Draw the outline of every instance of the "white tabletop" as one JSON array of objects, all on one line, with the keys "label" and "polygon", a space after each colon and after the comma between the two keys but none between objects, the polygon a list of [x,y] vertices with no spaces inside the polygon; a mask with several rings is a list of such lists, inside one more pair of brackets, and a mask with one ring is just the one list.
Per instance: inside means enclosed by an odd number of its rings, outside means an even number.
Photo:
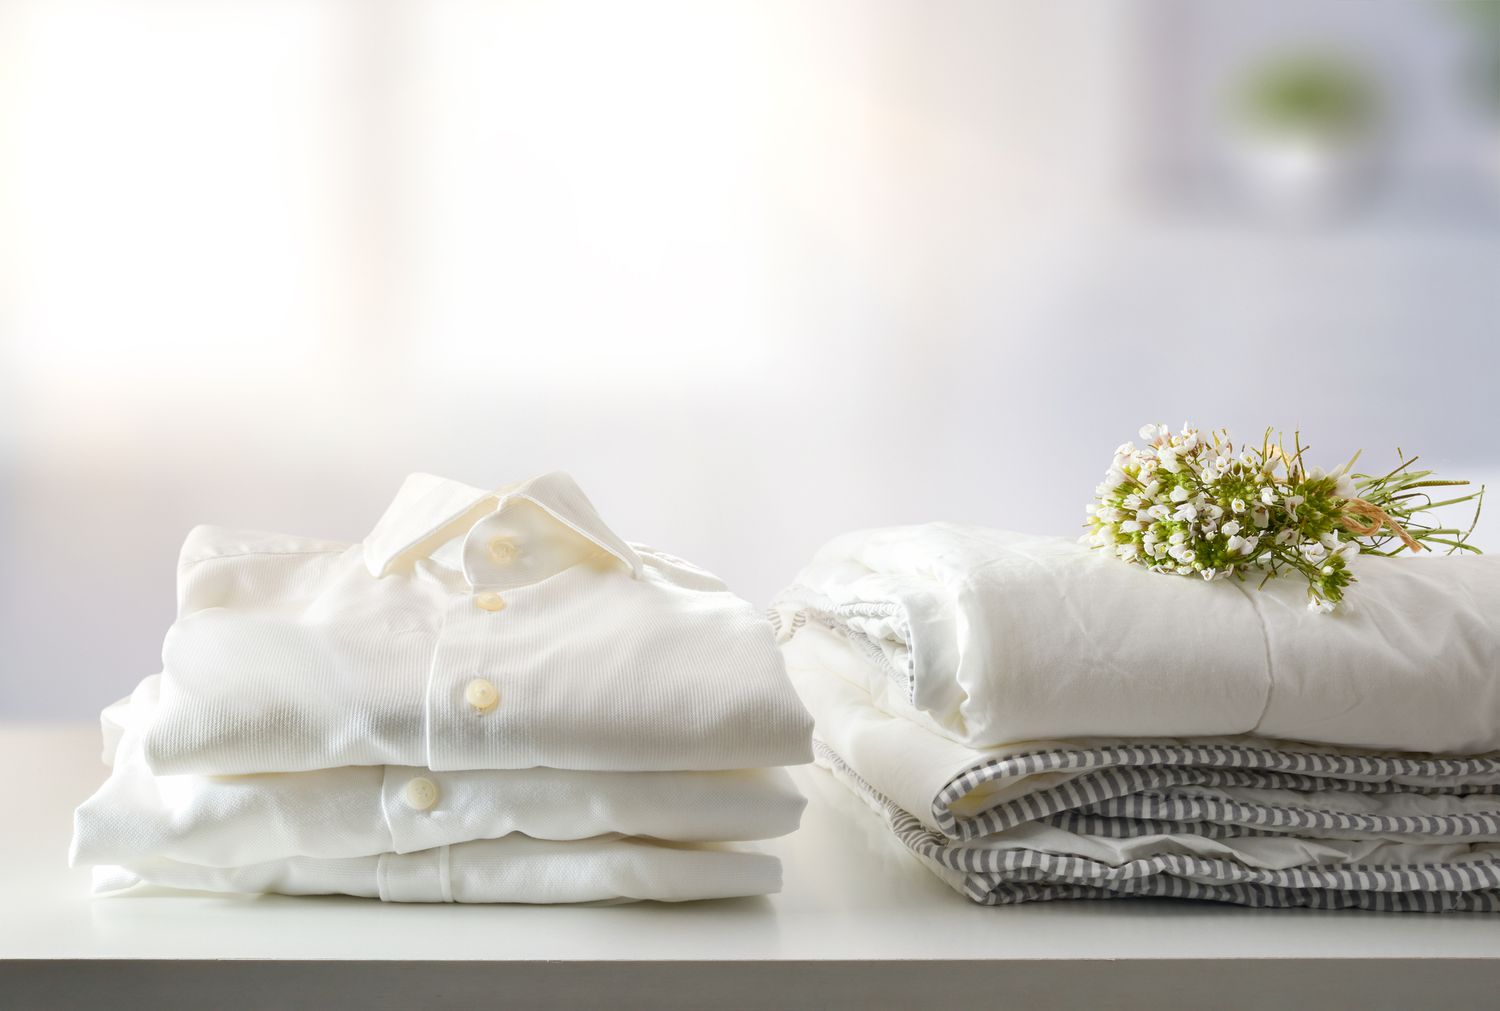
[{"label": "white tabletop", "polygon": [[[1366,1006],[1398,1006],[1430,982],[1452,998],[1491,993],[1500,982],[1500,917],[1257,910],[1173,902],[1061,902],[997,908],[975,906],[940,882],[902,848],[874,813],[822,770],[808,767],[793,773],[811,800],[799,833],[764,845],[784,860],[784,892],[766,899],[594,907],[399,905],[359,899],[187,894],[147,889],[98,899],[90,896],[88,871],[65,866],[72,810],[104,777],[94,727],[0,729],[0,767],[12,770],[0,847],[4,902],[0,922],[0,986],[49,987],[71,979],[74,986],[164,985],[144,959],[175,963],[174,990],[230,970],[221,960],[253,960],[255,967],[291,966],[302,987],[316,967],[362,962],[361,980],[380,980],[386,997],[404,980],[434,1000],[423,964],[452,986],[492,986],[508,973],[532,986],[593,981],[605,989],[571,992],[574,1000],[621,985],[609,966],[628,971],[654,1006],[669,1006],[667,995],[708,999],[714,982],[738,988],[733,1006],[784,1006],[790,987],[827,987],[821,1002],[834,1007],[838,996],[885,996],[918,979],[925,997],[981,993],[1003,979],[1007,992],[1065,1002],[1074,989],[1098,994],[1100,968],[1116,987],[1138,972],[1145,987],[1169,973],[1179,999],[1201,984],[1204,996],[1223,1002],[1226,982],[1240,971],[1262,996],[1267,986],[1305,989],[1338,981],[1341,995],[1367,989]],[[369,962],[401,964],[400,973],[387,977]],[[1116,1007],[1144,997],[1124,988]],[[257,976],[258,985],[272,987],[284,974]]]}]

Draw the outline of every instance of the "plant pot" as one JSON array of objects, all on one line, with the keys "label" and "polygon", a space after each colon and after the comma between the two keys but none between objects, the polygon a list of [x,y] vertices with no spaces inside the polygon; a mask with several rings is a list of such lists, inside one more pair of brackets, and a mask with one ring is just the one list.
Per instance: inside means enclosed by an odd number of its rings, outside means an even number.
[{"label": "plant pot", "polygon": [[1320,221],[1353,211],[1368,191],[1373,161],[1371,145],[1365,141],[1295,133],[1262,133],[1242,136],[1234,151],[1235,172],[1247,198],[1263,213],[1295,221]]}]

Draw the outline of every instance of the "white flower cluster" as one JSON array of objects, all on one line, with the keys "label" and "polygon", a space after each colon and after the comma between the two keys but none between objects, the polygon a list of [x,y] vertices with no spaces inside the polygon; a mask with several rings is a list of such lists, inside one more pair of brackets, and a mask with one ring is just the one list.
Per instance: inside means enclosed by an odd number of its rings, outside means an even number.
[{"label": "white flower cluster", "polygon": [[1236,452],[1226,433],[1206,434],[1186,425],[1176,434],[1163,425],[1146,425],[1138,433],[1145,445],[1120,445],[1102,483],[1095,489],[1097,500],[1088,506],[1089,528],[1083,542],[1159,572],[1220,580],[1251,566],[1276,570],[1287,565],[1309,574],[1310,608],[1330,610],[1349,580],[1346,563],[1360,546],[1339,536],[1343,500],[1355,496],[1354,486],[1346,474],[1326,475],[1316,469],[1304,472],[1298,462],[1286,462],[1277,449]]}]

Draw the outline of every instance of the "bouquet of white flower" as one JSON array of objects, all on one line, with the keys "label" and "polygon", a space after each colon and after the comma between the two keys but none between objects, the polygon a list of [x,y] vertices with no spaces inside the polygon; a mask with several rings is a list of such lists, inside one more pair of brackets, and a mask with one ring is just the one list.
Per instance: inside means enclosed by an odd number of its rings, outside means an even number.
[{"label": "bouquet of white flower", "polygon": [[[1244,576],[1247,569],[1263,570],[1267,579],[1292,569],[1307,578],[1310,610],[1331,612],[1353,579],[1347,561],[1357,553],[1391,555],[1407,548],[1415,552],[1432,545],[1478,553],[1468,540],[1482,504],[1484,488],[1439,501],[1433,500],[1431,488],[1468,485],[1468,481],[1435,479],[1431,471],[1411,469],[1417,458],[1403,458],[1399,466],[1380,476],[1350,473],[1358,455],[1332,473],[1303,465],[1304,448],[1295,436],[1290,452],[1267,431],[1260,446],[1236,449],[1225,430],[1205,434],[1185,424],[1177,434],[1162,425],[1146,425],[1139,431],[1145,446],[1121,445],[1089,511],[1084,542],[1156,572],[1199,576],[1206,580]],[[1467,529],[1427,524],[1424,517],[1434,509],[1474,502],[1474,517]]]}]

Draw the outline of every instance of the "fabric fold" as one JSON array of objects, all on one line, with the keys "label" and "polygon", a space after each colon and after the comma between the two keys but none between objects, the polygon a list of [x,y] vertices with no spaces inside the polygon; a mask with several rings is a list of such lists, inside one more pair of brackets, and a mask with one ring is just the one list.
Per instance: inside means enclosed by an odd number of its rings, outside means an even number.
[{"label": "fabric fold", "polygon": [[857,532],[837,538],[820,550],[773,606],[785,626],[794,617],[839,631],[870,664],[863,686],[893,712],[928,717],[936,731],[978,748],[1040,738],[1254,736],[1369,749],[1471,754],[1500,750],[1500,560],[1492,556],[1356,558],[1352,567],[1360,583],[1334,615],[1310,614],[1296,580],[1271,580],[1262,588],[1227,580],[1212,582],[1158,575],[1066,540],[940,523]]},{"label": "fabric fold", "polygon": [[857,634],[784,610],[780,615],[788,673],[815,719],[816,758],[884,819],[898,840],[936,874],[975,902],[1001,904],[1050,899],[1161,896],[1254,905],[1421,911],[1500,912],[1500,754],[1453,755],[1356,749],[1248,736],[1054,738],[977,748],[959,741],[937,719],[882,690],[885,671]]},{"label": "fabric fold", "polygon": [[231,867],[209,867],[160,858],[95,868],[95,890],[100,893],[118,891],[142,884],[197,891],[307,895],[341,894],[397,902],[522,903],[543,904],[636,901],[687,901],[771,894],[781,889],[780,863],[773,856],[725,846],[679,846],[614,836],[562,842],[515,836],[477,841],[406,854],[386,854],[340,859],[296,857]]},{"label": "fabric fold", "polygon": [[[410,480],[364,543],[344,544],[198,528],[179,565],[178,617],[165,636],[159,712],[146,736],[146,760],[155,774],[219,775],[306,771],[353,765],[407,765],[443,770],[561,768],[595,771],[711,771],[801,764],[810,760],[808,721],[786,679],[766,619],[712,575],[670,555],[631,545],[608,528],[571,478],[553,473],[492,494],[422,474]],[[468,695],[478,679],[494,700],[477,710]]]},{"label": "fabric fold", "polygon": [[567,474],[553,473],[488,491],[425,474],[411,476],[364,541],[354,544],[203,526],[191,532],[178,561],[178,616],[164,639],[162,670],[100,716],[108,779],[75,813],[71,863],[94,866],[97,890],[114,893],[142,884],[192,890],[352,895],[397,902],[572,902],[678,901],[766,894],[780,889],[780,863],[748,844],[795,831],[806,803],[783,767],[811,761],[811,719],[790,685],[770,624],[712,574],[682,559],[620,538]]},{"label": "fabric fold", "polygon": [[[548,769],[435,772],[417,767],[373,766],[242,776],[154,776],[145,763],[143,731],[153,718],[159,677],[145,678],[132,697],[106,710],[114,774],[75,812],[72,864],[124,864],[156,856],[204,866],[226,867],[297,856],[334,858],[409,852],[519,832],[538,839],[571,840],[615,833],[676,841],[747,841],[781,836],[796,829],[806,802],[782,768],[708,772],[619,773]],[[420,777],[435,785],[439,799],[430,809],[416,810],[403,796],[409,783]]]}]

